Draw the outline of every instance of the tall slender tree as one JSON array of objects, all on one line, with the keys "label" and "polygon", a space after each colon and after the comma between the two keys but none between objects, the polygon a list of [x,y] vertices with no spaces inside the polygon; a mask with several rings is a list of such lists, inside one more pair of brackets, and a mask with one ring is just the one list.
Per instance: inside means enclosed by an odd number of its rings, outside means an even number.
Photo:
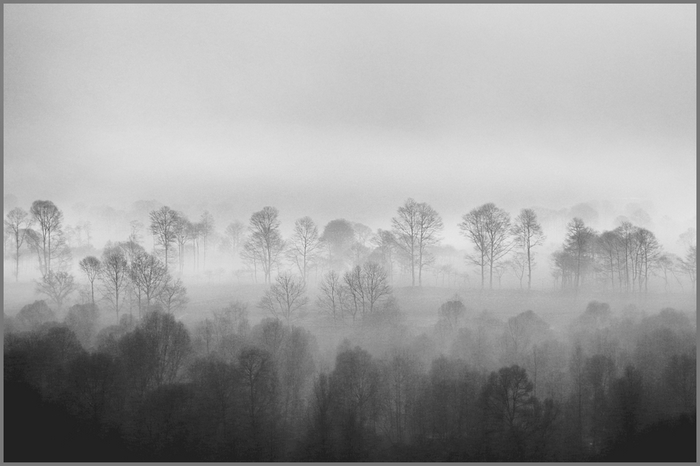
[{"label": "tall slender tree", "polygon": [[206,210],[202,215],[199,222],[200,228],[200,235],[202,239],[203,259],[203,268],[206,269],[206,257],[207,241],[209,237],[210,237],[214,230],[215,224],[213,216]]},{"label": "tall slender tree", "polygon": [[533,249],[543,243],[545,239],[541,226],[538,221],[535,211],[531,209],[522,209],[520,213],[516,218],[512,229],[512,233],[517,247],[522,253],[525,260],[528,276],[528,290],[530,290],[532,285],[532,268],[535,262]]},{"label": "tall slender tree", "polygon": [[165,206],[157,210],[151,211],[149,215],[151,222],[150,229],[155,238],[157,244],[161,245],[164,249],[164,263],[167,271],[169,260],[169,252],[171,245],[176,239],[176,235],[178,226],[179,216],[175,211]]},{"label": "tall slender tree", "polygon": [[254,249],[260,258],[265,277],[265,282],[269,284],[271,281],[271,273],[273,266],[277,263],[280,253],[283,251],[284,245],[279,229],[280,223],[278,219],[278,209],[267,206],[260,211],[255,213],[251,216],[249,229],[251,234],[251,239]]},{"label": "tall slender tree", "polygon": [[398,216],[391,219],[392,230],[396,239],[396,243],[398,247],[408,259],[411,268],[412,286],[416,286],[416,268],[418,273],[418,286],[422,286],[422,270],[429,261],[428,247],[439,242],[439,234],[443,228],[443,223],[439,213],[426,203],[418,203],[410,198],[397,210]]},{"label": "tall slender tree", "polygon": [[81,269],[85,274],[87,278],[90,283],[91,291],[91,302],[93,306],[95,305],[94,288],[94,282],[99,276],[101,272],[102,265],[100,261],[96,257],[92,256],[88,256],[80,261],[79,265]]},{"label": "tall slender tree", "polygon": [[120,299],[123,300],[126,288],[129,282],[129,276],[128,264],[124,253],[122,249],[118,247],[106,249],[103,255],[102,262],[103,266],[100,276],[103,285],[104,297],[111,302],[116,314],[117,320],[119,324]]},{"label": "tall slender tree", "polygon": [[507,212],[497,207],[492,203],[487,203],[463,216],[463,221],[459,226],[463,235],[472,241],[476,250],[476,254],[468,257],[481,268],[482,290],[484,286],[485,272],[487,266],[489,271],[489,288],[493,289],[493,276],[497,265],[511,249],[512,245],[510,241],[510,217]]},{"label": "tall slender tree", "polygon": [[569,251],[574,259],[575,263],[573,286],[577,291],[581,284],[582,278],[589,270],[592,264],[593,251],[594,241],[596,237],[595,232],[590,228],[579,218],[574,218],[567,226],[568,233],[565,242],[565,250]]},{"label": "tall slender tree", "polygon": [[650,273],[657,265],[657,261],[661,253],[661,246],[653,233],[645,228],[639,228],[636,233],[637,253],[639,260],[639,271],[638,286],[639,292],[648,292],[648,282]]},{"label": "tall slender tree", "polygon": [[475,252],[474,254],[469,254],[465,257],[472,263],[479,267],[481,276],[481,289],[484,290],[485,280],[485,273],[488,262],[488,244],[487,237],[484,225],[485,221],[484,215],[482,209],[474,209],[462,217],[462,221],[459,225],[462,234],[473,243]]},{"label": "tall slender tree", "polygon": [[[154,256],[147,253],[142,253],[135,257],[130,266],[129,271],[129,277],[132,283],[141,293],[145,298],[145,309],[148,310],[150,305],[153,300],[157,299],[165,283],[170,279],[164,264]],[[139,312],[142,311],[141,303],[139,303]]]},{"label": "tall slender tree", "polygon": [[190,239],[191,227],[190,221],[182,213],[178,213],[178,217],[175,224],[175,241],[178,246],[178,257],[179,271],[181,275],[184,270],[185,251],[187,242]]},{"label": "tall slender tree", "polygon": [[303,217],[295,222],[295,228],[293,236],[290,242],[290,246],[287,253],[288,258],[296,265],[304,282],[308,282],[308,269],[315,261],[321,246],[319,239],[318,229],[316,225],[310,217]]},{"label": "tall slender tree", "polygon": [[330,270],[324,277],[319,287],[319,294],[317,298],[317,306],[322,312],[326,314],[334,320],[338,321],[342,321],[346,313],[346,308],[348,304],[347,289],[344,285],[341,277],[335,270]]},{"label": "tall slender tree", "polygon": [[4,222],[6,231],[12,238],[14,244],[15,274],[15,281],[18,281],[19,268],[19,264],[21,253],[21,248],[25,241],[28,229],[33,225],[33,220],[26,211],[20,208],[14,208],[8,213]]},{"label": "tall slender tree", "polygon": [[622,259],[623,261],[621,269],[623,282],[625,287],[625,291],[629,292],[634,288],[635,272],[635,258],[634,252],[636,248],[635,241],[635,234],[638,228],[628,221],[623,221],[621,225],[617,228],[615,230],[620,239],[620,246]]},{"label": "tall slender tree", "polygon": [[39,235],[41,239],[41,254],[43,261],[41,262],[43,266],[42,274],[46,274],[51,272],[52,245],[53,240],[55,249],[56,245],[55,242],[60,233],[63,219],[63,214],[53,202],[49,201],[38,200],[33,202],[30,212],[39,227]]},{"label": "tall slender tree", "polygon": [[683,272],[687,274],[691,283],[691,288],[694,293],[696,290],[696,269],[697,265],[696,248],[696,244],[689,245],[685,256],[680,262],[680,267]]},{"label": "tall slender tree", "polygon": [[611,289],[615,291],[615,286],[616,272],[619,280],[621,276],[621,260],[620,256],[621,240],[617,230],[612,231],[605,231],[597,237],[597,257],[602,270],[604,270],[610,280]]}]

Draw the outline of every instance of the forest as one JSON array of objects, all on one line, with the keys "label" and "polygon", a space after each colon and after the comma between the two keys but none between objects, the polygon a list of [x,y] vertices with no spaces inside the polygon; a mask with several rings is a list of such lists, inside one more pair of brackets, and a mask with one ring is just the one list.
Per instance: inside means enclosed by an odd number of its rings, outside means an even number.
[{"label": "forest", "polygon": [[[446,221],[427,203],[406,199],[382,230],[339,217],[322,226],[307,216],[283,226],[277,208],[265,206],[244,222],[204,211],[194,215],[151,202],[136,203],[132,213],[89,220],[90,209],[74,205],[71,225],[55,202],[37,199],[27,210],[6,200],[4,251],[4,320],[5,461],[696,461],[696,230],[676,232],[677,242],[664,248],[648,218],[619,215],[601,232],[590,226],[590,207],[563,221],[542,209],[524,208],[514,215],[488,202],[449,222],[459,228],[463,251],[443,242]],[[26,447],[28,437],[42,448]]]}]

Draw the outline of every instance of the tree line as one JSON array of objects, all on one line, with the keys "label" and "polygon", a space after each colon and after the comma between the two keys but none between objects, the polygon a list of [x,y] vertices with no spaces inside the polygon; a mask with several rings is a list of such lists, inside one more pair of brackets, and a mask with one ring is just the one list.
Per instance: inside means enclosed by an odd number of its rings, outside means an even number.
[{"label": "tree line", "polygon": [[682,286],[676,274],[682,274],[688,277],[691,287],[691,291],[695,293],[696,273],[696,247],[694,231],[691,237],[684,238],[686,253],[684,258],[665,252],[653,233],[644,227],[638,227],[627,221],[623,221],[617,228],[599,233],[588,227],[580,218],[574,218],[567,226],[567,234],[563,247],[553,254],[553,276],[561,285],[562,289],[569,288],[578,289],[588,283],[607,290],[623,292],[648,292],[650,278],[655,274],[662,278],[667,293],[671,276]]},{"label": "tree line", "polygon": [[[426,203],[407,199],[391,220],[391,229],[374,231],[365,225],[342,219],[332,220],[321,229],[309,216],[296,220],[291,238],[283,239],[278,209],[268,206],[250,216],[248,227],[236,220],[226,227],[219,247],[228,250],[234,260],[240,259],[256,282],[259,272],[265,284],[271,285],[275,276],[292,273],[303,282],[328,283],[329,272],[341,274],[370,261],[382,267],[390,284],[400,275],[410,277],[411,286],[423,286],[426,269],[430,269],[437,275],[458,277],[459,273],[451,264],[436,264],[436,249],[440,244],[444,223],[438,212]],[[551,255],[551,274],[555,284],[562,289],[578,290],[582,288],[623,292],[648,292],[651,277],[661,279],[667,292],[674,282],[683,287],[682,277],[686,277],[694,293],[696,277],[696,243],[694,231],[682,236],[687,251],[683,258],[664,251],[653,232],[624,220],[616,229],[596,233],[577,217],[567,225],[566,237],[563,246]],[[480,280],[480,289],[493,289],[507,272],[519,279],[521,288],[531,289],[533,272],[546,237],[534,209],[522,209],[513,221],[508,213],[491,202],[464,214],[458,227],[472,249],[464,258],[464,263],[475,267]],[[5,218],[5,236],[12,244],[16,281],[19,276],[20,258],[25,250],[33,252],[42,277],[38,289],[53,299],[61,300],[74,289],[70,272],[72,256],[63,225],[63,212],[50,201],[35,201],[28,212],[16,207]],[[169,275],[183,276],[187,255],[196,271],[200,263],[205,269],[207,250],[216,232],[213,216],[205,211],[198,222],[190,221],[185,214],[165,206],[149,212],[149,230],[155,243],[152,254]],[[146,259],[133,262],[138,247],[143,248],[138,226],[132,222],[132,231],[127,242],[125,257],[129,265],[148,263]],[[145,292],[147,303],[151,300],[150,284],[139,286],[136,300],[140,303],[140,293]],[[120,285],[115,282],[108,292],[115,306]],[[93,274],[84,270],[91,286],[91,299],[94,299]],[[118,279],[118,271],[112,270],[113,281]]]}]

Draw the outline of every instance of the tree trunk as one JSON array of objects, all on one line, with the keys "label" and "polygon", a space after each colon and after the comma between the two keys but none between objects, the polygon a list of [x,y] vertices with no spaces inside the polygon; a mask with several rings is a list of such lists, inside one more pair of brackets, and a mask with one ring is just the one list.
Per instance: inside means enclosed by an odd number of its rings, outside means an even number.
[{"label": "tree trunk", "polygon": [[411,251],[411,263],[412,283],[413,288],[415,285],[415,252],[412,246]]},{"label": "tree trunk", "polygon": [[[530,250],[531,248],[529,244],[529,240],[528,239],[527,252],[528,273],[528,290],[531,290],[531,252]],[[522,279],[521,282],[522,284]]]}]

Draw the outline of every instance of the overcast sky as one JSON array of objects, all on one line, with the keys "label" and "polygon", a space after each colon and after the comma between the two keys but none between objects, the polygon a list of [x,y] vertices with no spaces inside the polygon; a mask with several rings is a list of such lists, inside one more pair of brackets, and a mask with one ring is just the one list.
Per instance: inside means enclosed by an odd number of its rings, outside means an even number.
[{"label": "overcast sky", "polygon": [[696,215],[696,5],[4,5],[4,190],[28,205],[41,197],[70,205],[108,203],[124,209],[138,199],[155,199],[166,204],[233,202],[242,221],[267,204],[277,207],[285,224],[307,214],[322,224],[339,216],[384,229],[406,197],[429,203],[441,213],[448,229],[456,231],[459,216],[486,202],[494,202],[516,214],[520,208],[537,205],[558,208],[596,199],[638,199],[653,202],[657,210],[683,220]]}]

